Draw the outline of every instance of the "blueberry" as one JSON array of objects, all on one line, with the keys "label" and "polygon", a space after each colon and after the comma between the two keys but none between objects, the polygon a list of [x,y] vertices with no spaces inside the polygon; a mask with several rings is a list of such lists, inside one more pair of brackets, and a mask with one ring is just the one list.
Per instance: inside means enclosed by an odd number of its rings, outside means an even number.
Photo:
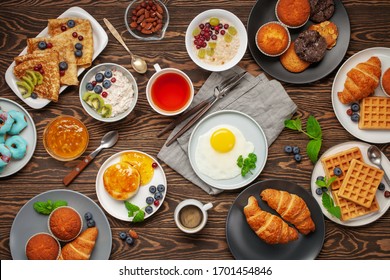
[{"label": "blueberry", "polygon": [[86,88],[88,91],[92,91],[94,88],[93,84],[89,82],[86,84]]},{"label": "blueberry", "polygon": [[155,186],[153,185],[149,187],[149,189],[150,193],[154,194],[156,191],[157,190]]},{"label": "blueberry", "polygon": [[33,99],[37,99],[38,97],[38,96],[34,91],[31,95],[32,100]]},{"label": "blueberry", "polygon": [[41,50],[43,50],[47,48],[47,46],[46,42],[42,41],[41,40],[38,44],[38,48]]},{"label": "blueberry", "polygon": [[82,57],[83,53],[81,50],[76,50],[74,53],[76,57]]},{"label": "blueberry", "polygon": [[146,208],[145,206],[145,211],[147,214],[151,214],[153,212],[153,208],[151,206],[147,206]]},{"label": "blueberry", "polygon": [[295,161],[297,162],[301,162],[302,158],[303,157],[299,154],[295,154],[294,157]]},{"label": "blueberry", "polygon": [[87,221],[87,226],[88,228],[93,227],[95,227],[95,221],[92,219],[91,219]]},{"label": "blueberry", "polygon": [[75,21],[73,20],[69,20],[67,21],[67,25],[69,28],[73,28],[75,25]]},{"label": "blueberry", "polygon": [[95,76],[95,78],[96,82],[100,82],[99,83],[103,82],[104,78],[103,74],[101,73],[97,73]]},{"label": "blueberry", "polygon": [[286,153],[291,153],[293,149],[291,146],[286,146],[285,145],[284,150]]},{"label": "blueberry", "polygon": [[157,187],[157,190],[160,192],[164,192],[165,190],[165,186],[163,184],[159,184]]},{"label": "blueberry", "polygon": [[68,68],[68,64],[64,61],[63,61],[59,63],[59,69],[62,70],[67,70]]},{"label": "blueberry", "polygon": [[334,175],[339,176],[342,174],[342,170],[338,167],[335,167],[333,171]]},{"label": "blueberry", "polygon": [[108,80],[104,80],[103,83],[103,87],[106,89],[110,88],[111,84],[112,83]]},{"label": "blueberry", "polygon": [[293,147],[293,154],[299,154],[300,152],[300,151],[299,147],[295,147],[297,146]]},{"label": "blueberry", "polygon": [[322,192],[323,194],[322,188],[317,188],[316,191],[317,196],[318,195],[322,195]]},{"label": "blueberry", "polygon": [[126,242],[127,244],[132,245],[134,244],[134,239],[132,237],[128,236],[127,235]]},{"label": "blueberry", "polygon": [[146,199],[146,203],[149,205],[153,203],[154,201],[153,197],[147,197]]},{"label": "blueberry", "polygon": [[325,177],[324,179],[324,176],[318,176],[316,179],[316,181],[324,181]]},{"label": "blueberry", "polygon": [[378,187],[378,188],[380,191],[384,191],[385,190],[385,186],[384,183],[381,182]]},{"label": "blueberry", "polygon": [[75,49],[80,50],[84,49],[83,48],[83,45],[80,43],[76,43],[75,45]]},{"label": "blueberry", "polygon": [[351,116],[351,120],[354,122],[358,122],[360,118],[360,115],[357,113],[353,113]]},{"label": "blueberry", "polygon": [[127,234],[124,232],[120,232],[119,235],[120,239],[125,240],[127,238]]},{"label": "blueberry", "polygon": [[352,111],[355,112],[359,112],[360,108],[360,105],[357,103],[352,103],[351,108]]},{"label": "blueberry", "polygon": [[90,212],[86,212],[84,215],[84,217],[87,221],[92,219],[93,216],[92,215]]},{"label": "blueberry", "polygon": [[105,77],[107,78],[111,78],[112,76],[112,71],[110,70],[106,70],[104,74]]},{"label": "blueberry", "polygon": [[160,192],[156,192],[154,195],[154,198],[157,200],[159,200],[163,198],[163,196]]},{"label": "blueberry", "polygon": [[325,187],[320,188],[322,189],[322,192],[327,192],[329,190],[327,189],[329,188]]},{"label": "blueberry", "polygon": [[102,91],[103,90],[101,86],[100,85],[96,85],[94,88],[94,92],[100,94]]}]

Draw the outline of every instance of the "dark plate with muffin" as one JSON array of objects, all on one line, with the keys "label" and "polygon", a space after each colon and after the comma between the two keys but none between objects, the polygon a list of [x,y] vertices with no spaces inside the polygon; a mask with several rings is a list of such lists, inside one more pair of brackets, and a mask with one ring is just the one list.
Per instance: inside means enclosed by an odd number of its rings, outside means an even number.
[{"label": "dark plate with muffin", "polygon": [[[287,18],[282,15],[276,16],[279,12],[276,4],[283,1],[259,0],[253,7],[250,13],[247,25],[249,49],[254,59],[261,68],[265,72],[279,80],[295,84],[301,84],[314,82],[323,78],[332,72],[342,61],[347,51],[350,38],[350,24],[347,12],[340,0],[329,0],[323,1],[313,0],[309,0],[310,6],[310,11],[309,20],[301,27],[290,26],[295,24],[294,19]],[[278,57],[270,56],[259,50],[257,42],[257,31],[265,23],[278,20],[282,21],[285,20],[290,22],[284,23],[288,28],[291,38],[291,44],[285,53]],[[338,35],[336,42],[331,42],[332,36],[328,33],[332,28],[336,28]],[[305,22],[304,18],[296,21],[297,26],[303,25],[299,22]],[[287,16],[291,16],[291,11],[286,11]],[[278,7],[283,9],[283,4]],[[296,17],[303,16],[299,13]],[[318,37],[318,31],[322,35]],[[323,32],[328,32],[325,36]],[[283,66],[281,62],[283,57]]]}]

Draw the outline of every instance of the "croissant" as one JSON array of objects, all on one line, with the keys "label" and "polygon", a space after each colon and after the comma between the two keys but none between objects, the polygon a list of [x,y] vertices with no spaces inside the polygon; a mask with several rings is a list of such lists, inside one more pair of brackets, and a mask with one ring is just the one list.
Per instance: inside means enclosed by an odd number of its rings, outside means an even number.
[{"label": "croissant", "polygon": [[346,104],[350,103],[354,101],[358,101],[372,94],[379,84],[381,73],[381,62],[378,57],[373,56],[366,61],[358,64],[347,73],[347,78],[345,82],[343,91],[338,92],[338,97],[341,103]]},{"label": "croissant", "polygon": [[297,230],[291,227],[286,223],[279,217],[265,211],[261,210],[254,195],[248,198],[248,204],[244,208],[244,213],[246,217],[247,222],[253,231],[264,241],[269,244],[280,244],[287,243],[294,240],[298,239],[298,234]]},{"label": "croissant", "polygon": [[315,225],[311,217],[311,213],[303,199],[295,194],[291,194],[287,192],[273,189],[266,189],[261,192],[260,196],[263,200],[267,202],[270,207],[278,212],[284,220],[293,224],[297,228],[299,232],[306,235],[311,232],[315,230]]},{"label": "croissant", "polygon": [[79,235],[76,239],[69,243],[64,246],[61,251],[61,255],[59,259],[64,260],[89,260],[92,252],[94,248],[98,234],[98,230],[95,226],[87,229]]}]

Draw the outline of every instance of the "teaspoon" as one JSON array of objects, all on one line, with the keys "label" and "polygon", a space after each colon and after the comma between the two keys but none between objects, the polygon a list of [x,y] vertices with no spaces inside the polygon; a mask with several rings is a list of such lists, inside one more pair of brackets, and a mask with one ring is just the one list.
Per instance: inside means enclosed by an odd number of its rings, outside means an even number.
[{"label": "teaspoon", "polygon": [[388,176],[381,163],[381,156],[382,154],[378,147],[371,145],[368,149],[367,154],[370,161],[372,163],[376,165],[382,170],[384,171],[384,178],[388,186],[390,186],[390,180]]}]

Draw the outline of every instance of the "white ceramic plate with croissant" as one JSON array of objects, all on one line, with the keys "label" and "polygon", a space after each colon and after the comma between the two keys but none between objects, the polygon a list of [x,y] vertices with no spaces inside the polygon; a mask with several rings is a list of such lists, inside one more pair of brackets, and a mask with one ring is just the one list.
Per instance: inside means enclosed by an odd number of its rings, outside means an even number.
[{"label": "white ceramic plate with croissant", "polygon": [[[386,143],[390,142],[390,130],[365,130],[359,129],[357,122],[353,122],[346,112],[351,107],[348,105],[342,104],[339,99],[337,93],[343,91],[345,81],[347,77],[347,73],[359,63],[367,61],[371,56],[377,56],[381,62],[381,67],[382,75],[390,66],[390,48],[378,47],[366,49],[357,53],[348,59],[340,68],[335,77],[332,88],[332,105],[337,118],[344,128],[352,135],[361,140],[372,143]],[[379,84],[375,91],[374,96],[386,96],[380,86]]]}]

